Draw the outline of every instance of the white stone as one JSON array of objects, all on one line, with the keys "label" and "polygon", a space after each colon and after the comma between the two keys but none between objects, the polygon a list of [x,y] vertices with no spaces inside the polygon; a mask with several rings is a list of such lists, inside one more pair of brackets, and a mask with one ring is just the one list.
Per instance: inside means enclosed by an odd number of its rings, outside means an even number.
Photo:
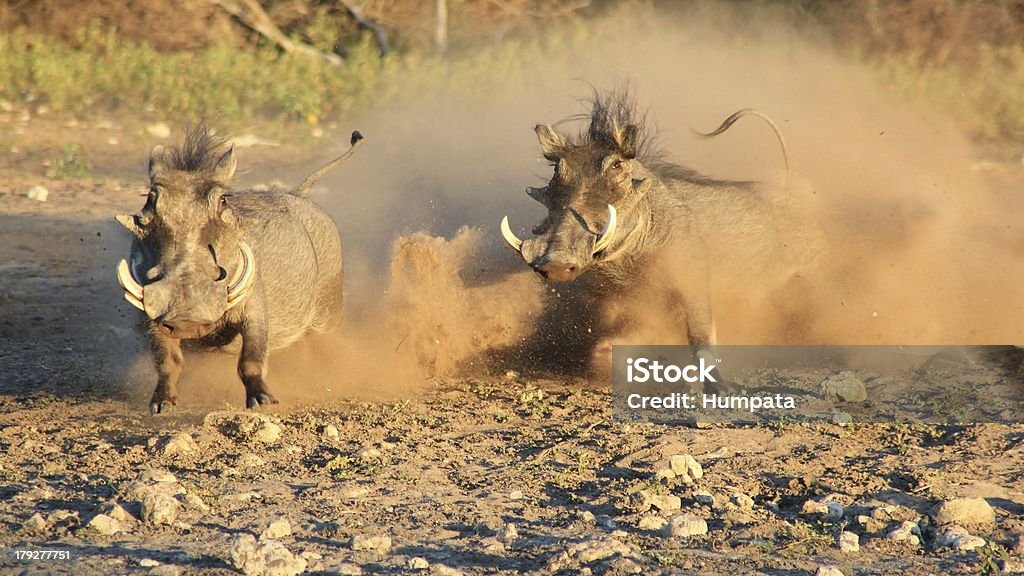
[{"label": "white stone", "polygon": [[670,537],[687,537],[703,535],[708,532],[708,527],[706,521],[702,518],[688,514],[681,514],[671,519],[664,529],[665,536]]}]

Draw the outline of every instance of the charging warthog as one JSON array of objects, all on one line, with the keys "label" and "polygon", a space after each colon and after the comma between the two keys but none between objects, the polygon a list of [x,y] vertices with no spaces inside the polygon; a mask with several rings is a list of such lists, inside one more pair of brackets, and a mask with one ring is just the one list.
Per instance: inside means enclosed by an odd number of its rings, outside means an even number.
[{"label": "charging warthog", "polygon": [[169,149],[156,145],[149,159],[150,190],[140,214],[115,217],[133,234],[129,260],[119,262],[116,275],[128,301],[144,313],[158,378],[149,409],[155,415],[178,401],[177,383],[183,369],[182,341],[204,348],[227,347],[241,336],[241,349],[237,370],[246,390],[246,407],[277,403],[265,381],[269,350],[286,346],[310,331],[323,331],[340,321],[342,298],[342,253],[338,230],[329,216],[305,196],[319,177],[350,156],[363,136],[354,131],[349,151],[312,174],[296,190],[232,190],[231,182],[236,166],[235,152],[202,123],[186,131],[182,146]]},{"label": "charging warthog", "polygon": [[[547,124],[535,126],[543,156],[552,163],[555,173],[546,187],[526,189],[530,197],[547,207],[547,217],[533,229],[534,237],[522,241],[512,231],[506,216],[500,224],[504,238],[536,272],[550,282],[570,282],[585,274],[587,291],[610,304],[625,295],[633,295],[671,315],[692,345],[714,344],[715,336],[709,293],[710,268],[740,251],[761,252],[771,249],[764,239],[777,233],[770,207],[757,184],[715,180],[668,162],[654,149],[628,93],[596,94],[589,117],[589,127],[577,137],[566,137]],[[766,116],[754,110],[740,110],[707,137],[725,132],[738,118],[751,114],[768,121],[786,151],[777,127]]]}]

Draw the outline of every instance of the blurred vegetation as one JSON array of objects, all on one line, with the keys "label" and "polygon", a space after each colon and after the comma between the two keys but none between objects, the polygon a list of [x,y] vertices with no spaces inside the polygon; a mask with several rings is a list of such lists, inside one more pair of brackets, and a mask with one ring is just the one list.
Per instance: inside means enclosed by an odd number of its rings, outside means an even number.
[{"label": "blurred vegetation", "polygon": [[[129,112],[151,110],[175,119],[205,115],[231,122],[254,117],[283,118],[311,123],[386,99],[399,89],[430,90],[444,84],[484,90],[555,48],[573,50],[602,14],[639,8],[680,10],[678,3],[553,0],[451,0],[445,46],[438,46],[434,1],[380,0],[357,2],[305,0],[263,2],[267,14],[290,40],[344,59],[341,67],[299,52],[286,52],[216,6],[217,2],[152,3],[152,8],[132,11],[111,0],[84,0],[70,12],[56,0],[0,0],[0,99],[72,114],[109,110]],[[978,137],[997,139],[1024,138],[1024,0],[840,0],[725,0],[701,6],[727,6],[741,13],[769,9],[781,14],[799,29],[812,28],[849,56],[870,65],[891,88],[951,115]],[[349,7],[360,4],[365,18],[388,34],[388,53]]]}]

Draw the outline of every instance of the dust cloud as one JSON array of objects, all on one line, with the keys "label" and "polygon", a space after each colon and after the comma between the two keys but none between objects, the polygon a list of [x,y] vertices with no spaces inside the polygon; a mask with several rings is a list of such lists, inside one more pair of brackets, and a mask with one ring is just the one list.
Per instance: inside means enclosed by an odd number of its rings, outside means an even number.
[{"label": "dust cloud", "polygon": [[[711,4],[683,14],[623,11],[540,51],[526,51],[513,73],[501,70],[479,84],[437,81],[438,90],[423,92],[421,77],[396,88],[403,96],[344,119],[343,126],[362,130],[368,141],[353,160],[327,177],[312,195],[337,221],[346,246],[346,326],[328,345],[278,353],[272,358],[271,383],[279,397],[322,397],[323,393],[410,392],[433,376],[465,371],[529,370],[581,365],[577,354],[595,341],[596,309],[573,305],[573,287],[553,291],[536,278],[499,237],[498,224],[505,213],[522,235],[543,218],[543,208],[523,194],[524,187],[544,184],[551,172],[538,150],[532,127],[587,111],[592,90],[629,84],[668,158],[713,177],[780,184],[784,177],[779,147],[766,125],[748,118],[711,142],[695,138],[690,129],[709,131],[736,109],[754,107],[774,118],[787,140],[791,163],[790,188],[774,191],[779,229],[810,231],[804,236],[779,236],[779,245],[718,257],[713,291],[719,343],[930,344],[1022,342],[1022,259],[1008,248],[1008,231],[1021,212],[1022,201],[989,189],[972,170],[972,147],[955,126],[934,112],[896,100],[865,67],[837,54],[812,30],[799,30],[771,12],[739,15]],[[561,322],[542,338],[533,334],[540,322]],[[637,312],[640,319],[664,317],[645,304]],[[318,166],[342,143],[309,162]]]}]

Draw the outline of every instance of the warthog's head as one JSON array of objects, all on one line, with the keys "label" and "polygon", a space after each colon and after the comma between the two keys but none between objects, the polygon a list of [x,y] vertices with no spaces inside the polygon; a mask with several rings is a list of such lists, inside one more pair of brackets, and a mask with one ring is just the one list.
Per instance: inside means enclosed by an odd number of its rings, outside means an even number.
[{"label": "warthog's head", "polygon": [[158,145],[151,152],[149,164],[150,186],[145,205],[138,215],[118,215],[116,219],[134,235],[129,261],[122,260],[118,267],[118,279],[129,302],[143,311],[158,329],[175,338],[197,338],[210,333],[227,311],[242,302],[255,283],[255,261],[252,250],[243,240],[232,205],[228,186],[236,168],[233,148],[225,148],[224,141],[213,136],[203,123],[187,131],[183,145],[168,150]]},{"label": "warthog's head", "polygon": [[596,98],[591,112],[589,129],[577,138],[567,138],[548,125],[539,125],[535,128],[543,155],[554,168],[553,176],[546,188],[528,188],[527,193],[547,208],[547,217],[533,229],[534,237],[523,241],[513,234],[506,216],[501,226],[503,236],[534,270],[551,282],[572,281],[590,267],[613,261],[643,243],[645,211],[637,207],[658,179],[641,160],[645,153],[641,123],[637,121],[625,96],[614,94],[604,99]]}]

